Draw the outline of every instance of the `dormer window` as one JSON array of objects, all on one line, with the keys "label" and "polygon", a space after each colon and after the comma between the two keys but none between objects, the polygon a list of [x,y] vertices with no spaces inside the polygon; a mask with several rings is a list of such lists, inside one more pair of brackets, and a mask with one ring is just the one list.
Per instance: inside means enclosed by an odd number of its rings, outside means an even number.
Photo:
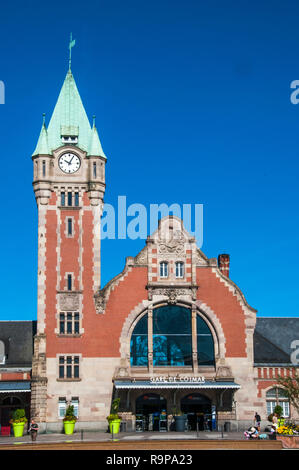
[{"label": "dormer window", "polygon": [[160,277],[163,278],[167,278],[168,276],[168,263],[166,262],[161,262],[160,265]]},{"label": "dormer window", "polygon": [[182,262],[176,262],[175,265],[175,270],[176,278],[183,278],[184,276],[184,263]]},{"label": "dormer window", "polygon": [[61,136],[62,142],[62,143],[67,144],[77,144],[78,142],[78,136]]}]

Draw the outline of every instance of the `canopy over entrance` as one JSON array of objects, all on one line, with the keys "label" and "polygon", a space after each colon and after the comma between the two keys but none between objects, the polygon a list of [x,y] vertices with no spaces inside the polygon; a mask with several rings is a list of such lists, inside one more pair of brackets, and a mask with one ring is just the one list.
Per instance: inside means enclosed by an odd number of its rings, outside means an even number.
[{"label": "canopy over entrance", "polygon": [[167,389],[195,389],[199,390],[210,389],[231,389],[236,390],[240,388],[240,386],[234,382],[228,381],[227,382],[223,381],[206,381],[186,380],[182,378],[177,378],[173,377],[165,381],[157,379],[153,380],[143,381],[133,381],[135,380],[128,381],[124,381],[116,380],[114,383],[115,388],[118,390],[143,389],[156,389],[160,390]]}]

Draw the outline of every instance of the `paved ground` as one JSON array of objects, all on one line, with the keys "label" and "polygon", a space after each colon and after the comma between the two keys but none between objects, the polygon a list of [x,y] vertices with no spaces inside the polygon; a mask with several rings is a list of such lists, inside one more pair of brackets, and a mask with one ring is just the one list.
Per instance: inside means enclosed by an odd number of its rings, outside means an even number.
[{"label": "paved ground", "polygon": [[112,439],[111,434],[103,432],[81,432],[79,431],[70,436],[63,434],[39,434],[37,438],[37,442],[32,444],[30,436],[26,434],[23,437],[17,438],[5,436],[0,436],[0,450],[21,449],[33,450],[31,449],[47,450],[67,449],[69,450],[80,449],[127,450],[148,450],[152,449],[169,450],[224,449],[275,449],[280,450],[282,447],[280,441],[260,440],[254,441],[245,439],[242,432],[237,433],[203,432],[188,432],[184,433],[170,432],[153,433],[149,432],[143,433],[120,433]]}]

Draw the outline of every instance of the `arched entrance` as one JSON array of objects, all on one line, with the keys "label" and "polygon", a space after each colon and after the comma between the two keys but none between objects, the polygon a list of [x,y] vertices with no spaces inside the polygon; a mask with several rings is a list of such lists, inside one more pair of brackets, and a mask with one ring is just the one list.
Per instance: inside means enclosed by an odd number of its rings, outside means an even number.
[{"label": "arched entrance", "polygon": [[[167,403],[166,399],[162,396],[158,394],[152,393],[148,393],[141,396],[136,399],[136,430],[151,431],[157,431],[161,430],[161,422],[167,422]],[[142,427],[142,429],[137,429],[140,428]]]},{"label": "arched entrance", "polygon": [[190,393],[181,399],[181,408],[182,412],[186,413],[188,417],[188,430],[197,430],[197,422],[198,424],[198,430],[212,430],[211,413],[211,401],[204,395],[197,393]]},{"label": "arched entrance", "polygon": [[17,397],[11,396],[12,397],[7,397],[3,399],[2,403],[0,403],[0,422],[1,426],[9,426],[9,422],[12,417],[13,412],[18,408],[24,408],[24,406],[21,400]]}]

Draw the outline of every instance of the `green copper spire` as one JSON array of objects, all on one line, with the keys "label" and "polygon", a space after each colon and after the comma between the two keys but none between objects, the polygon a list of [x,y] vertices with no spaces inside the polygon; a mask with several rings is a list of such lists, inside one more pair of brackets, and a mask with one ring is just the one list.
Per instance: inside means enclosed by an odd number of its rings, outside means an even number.
[{"label": "green copper spire", "polygon": [[95,123],[95,116],[93,116],[93,127],[92,127],[90,140],[88,154],[90,156],[101,156],[105,158],[106,158],[102,148],[97,129]]},{"label": "green copper spire", "polygon": [[[103,151],[95,124],[91,127],[87,116],[71,70],[71,53],[75,43],[71,33],[69,45],[69,69],[67,73],[56,104],[47,129],[44,122],[34,155],[42,152],[50,154],[56,149],[64,145],[70,144],[75,145],[89,155],[106,157]],[[49,151],[45,152],[46,148]]]},{"label": "green copper spire", "polygon": [[48,155],[49,153],[48,140],[47,130],[45,124],[45,114],[43,114],[43,122],[38,141],[35,151],[34,150],[33,156],[38,155]]}]

